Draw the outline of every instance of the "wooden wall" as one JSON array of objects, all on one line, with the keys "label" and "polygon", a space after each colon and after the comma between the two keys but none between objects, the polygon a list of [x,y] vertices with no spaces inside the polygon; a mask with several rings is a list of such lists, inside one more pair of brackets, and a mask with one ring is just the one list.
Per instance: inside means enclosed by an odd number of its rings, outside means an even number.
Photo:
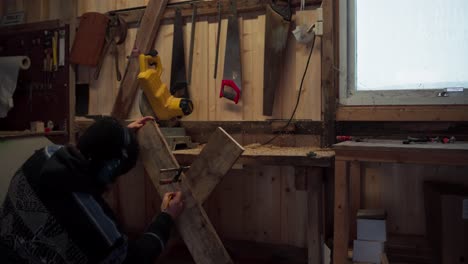
[{"label": "wooden wall", "polygon": [[438,181],[463,184],[468,186],[468,167],[434,166],[408,165],[369,163],[364,166],[362,178],[362,199],[364,208],[382,208],[387,210],[388,216],[388,233],[399,234],[424,235],[426,226],[425,223],[425,215],[423,191],[423,181]]},{"label": "wooden wall", "polygon": [[[285,244],[306,248],[307,195],[306,191],[295,190],[295,168],[288,166],[260,166],[258,167],[246,167],[242,170],[236,169],[230,171],[204,204],[205,209],[217,231],[225,239],[246,240],[279,244]],[[122,177],[116,187],[119,194],[107,197],[114,209],[118,214],[122,224],[129,233],[140,234],[158,210],[160,202],[140,163],[133,172]]]},{"label": "wooden wall", "polygon": [[[290,35],[284,74],[276,98],[274,112],[272,117],[263,116],[262,112],[263,92],[263,68],[264,36],[265,18],[263,14],[258,16],[245,16],[240,19],[242,64],[243,74],[243,92],[238,106],[229,101],[219,98],[219,92],[224,63],[225,39],[227,27],[227,19],[223,19],[221,27],[220,54],[217,80],[213,79],[214,69],[215,49],[218,25],[214,17],[199,17],[196,26],[192,80],[190,92],[194,105],[194,112],[183,120],[192,121],[257,121],[269,119],[286,119],[290,117],[295,104],[301,77],[304,70],[309,49],[301,44],[297,44]],[[296,115],[296,119],[305,119],[317,121],[321,120],[321,92],[320,42],[318,40],[304,84],[301,101]],[[112,56],[107,56],[99,80],[91,80],[90,95],[90,114],[110,114],[119,84],[116,80]],[[155,47],[159,52],[165,69],[162,78],[165,83],[170,84],[170,76],[172,49],[173,29],[172,21],[166,21],[160,28],[156,42]],[[125,65],[126,57],[131,51],[136,33],[136,29],[131,29],[125,45],[121,46],[119,51],[120,65]],[[314,11],[303,11],[298,13],[298,19],[311,22],[315,20],[316,15]],[[186,60],[188,65],[189,40],[191,28],[191,23],[187,23],[184,29],[185,34]],[[91,79],[92,71],[88,72],[84,71],[85,77],[81,71],[78,81]],[[135,103],[131,117],[139,117],[139,111]]]},{"label": "wooden wall", "polygon": [[[276,99],[273,117],[262,116],[263,74],[263,62],[265,15],[261,14],[242,14],[240,21],[243,76],[243,94],[238,106],[218,97],[223,68],[227,20],[222,19],[220,57],[217,80],[213,79],[216,36],[218,24],[215,16],[202,16],[197,18],[191,93],[195,108],[194,114],[184,119],[194,121],[260,121],[272,118],[286,119],[290,117],[295,103],[299,84],[306,64],[309,48],[295,43],[291,33],[289,41],[284,73]],[[306,247],[307,196],[305,191],[296,190],[294,186],[295,172],[294,168],[289,166],[269,166],[265,167],[248,167],[241,170],[232,170],[218,187],[205,204],[205,208],[218,232],[226,238],[285,244]],[[120,179],[106,197],[117,214],[125,229],[132,234],[137,234],[143,231],[160,207],[160,199],[145,175],[141,163],[135,169]],[[78,68],[77,83],[90,82],[89,114],[110,114],[120,84],[116,81],[113,56],[107,55],[99,80],[92,79],[94,69]],[[321,42],[318,37],[305,82],[296,118],[317,121],[322,120],[321,105]],[[55,0],[8,0],[2,9],[10,12],[23,10],[26,14],[26,22],[32,22],[61,18],[61,9],[69,8],[67,1]],[[165,20],[160,28],[155,46],[160,53],[165,70],[162,78],[169,86],[171,65],[173,20]],[[74,7],[77,11],[77,16],[89,11],[105,12],[112,10],[145,5],[148,0],[114,0],[110,1],[77,0]],[[275,144],[287,146],[318,146],[321,137],[317,135],[280,136]],[[133,28],[128,31],[127,41],[119,47],[120,71],[124,73],[127,57],[132,49],[137,30]],[[240,135],[233,135],[242,144],[260,143],[272,135]],[[296,12],[295,19],[300,23],[312,23],[316,18],[316,12],[312,10]],[[188,62],[189,40],[191,25],[189,17],[185,28],[186,54]],[[136,105],[131,117],[136,117],[140,115]]]}]

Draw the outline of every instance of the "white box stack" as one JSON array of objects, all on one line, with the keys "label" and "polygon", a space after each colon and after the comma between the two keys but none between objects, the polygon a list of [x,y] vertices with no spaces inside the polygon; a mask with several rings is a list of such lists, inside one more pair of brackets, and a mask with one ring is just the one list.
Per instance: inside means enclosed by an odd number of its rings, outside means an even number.
[{"label": "white box stack", "polygon": [[353,258],[353,262],[362,263],[375,263],[380,264],[382,255],[385,251],[385,243],[387,239],[386,222],[386,212],[383,210],[359,210],[357,217],[357,240],[354,241]]}]

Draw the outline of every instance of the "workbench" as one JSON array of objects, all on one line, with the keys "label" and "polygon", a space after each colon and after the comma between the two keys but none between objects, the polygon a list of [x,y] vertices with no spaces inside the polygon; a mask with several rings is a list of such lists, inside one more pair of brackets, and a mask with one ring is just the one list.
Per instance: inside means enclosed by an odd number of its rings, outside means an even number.
[{"label": "workbench", "polygon": [[468,163],[468,143],[455,143],[451,144],[431,143],[416,143],[405,145],[402,141],[388,140],[374,140],[376,141],[356,142],[349,141],[334,145],[335,155],[335,183],[334,228],[334,242],[333,259],[335,264],[340,264],[347,263],[348,253],[348,248],[350,244],[350,232],[356,228],[356,214],[361,205],[361,162],[367,162],[438,165],[461,166],[466,166]]},{"label": "workbench", "polygon": [[[307,193],[308,200],[307,207],[307,214],[308,218],[307,223],[308,263],[322,263],[322,259],[323,241],[322,237],[323,231],[323,180],[326,168],[331,167],[333,163],[334,151],[327,149],[322,149],[314,147],[289,147],[261,146],[257,144],[253,144],[245,147],[245,151],[235,164],[242,166],[257,165],[281,165],[294,166],[299,173],[296,173],[296,189],[302,186]],[[193,162],[200,152],[202,147],[193,149],[177,150],[173,152],[176,158],[181,165],[189,165]]]}]

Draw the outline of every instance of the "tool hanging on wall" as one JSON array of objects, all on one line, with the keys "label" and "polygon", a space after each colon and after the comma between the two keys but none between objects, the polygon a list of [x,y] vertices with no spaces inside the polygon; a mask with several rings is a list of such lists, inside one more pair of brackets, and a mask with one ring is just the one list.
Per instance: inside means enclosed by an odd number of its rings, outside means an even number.
[{"label": "tool hanging on wall", "polygon": [[188,88],[186,75],[185,56],[184,48],[183,31],[183,25],[181,11],[178,7],[175,11],[173,42],[172,57],[171,74],[171,78],[170,91],[173,96],[180,98],[189,98]]},{"label": "tool hanging on wall", "polygon": [[115,68],[117,80],[120,81],[122,77],[120,72],[119,65],[118,45],[124,44],[127,36],[128,27],[124,19],[123,19],[118,15],[114,13],[110,13],[110,21],[107,28],[105,37],[106,43],[102,52],[100,56],[99,61],[94,74],[94,78],[96,81],[99,77],[102,66],[105,58],[110,48],[112,47],[111,52],[114,57]]},{"label": "tool hanging on wall", "polygon": [[188,82],[188,86],[189,85],[191,84],[192,72],[193,62],[194,42],[196,26],[197,7],[196,4],[193,4],[193,9],[192,18],[191,23],[192,21],[191,34],[190,41],[189,60]]},{"label": "tool hanging on wall", "polygon": [[275,95],[275,91],[279,85],[280,77],[283,72],[283,67],[285,59],[287,42],[288,38],[292,14],[291,5],[290,0],[286,2],[274,1],[266,6],[266,12],[265,40],[264,61],[264,72],[263,115],[272,116]]},{"label": "tool hanging on wall", "polygon": [[[240,98],[242,89],[241,55],[240,50],[240,44],[239,27],[237,15],[237,7],[236,0],[230,0],[230,5],[231,13],[228,18],[228,23],[226,43],[224,68],[223,79],[221,83],[221,87],[220,96],[233,101],[237,104]],[[229,90],[225,90],[228,86]]]},{"label": "tool hanging on wall", "polygon": [[153,116],[159,120],[169,120],[186,115],[190,115],[193,110],[193,105],[191,100],[187,98],[177,98],[170,94],[166,84],[163,83],[161,79],[161,75],[163,71],[163,66],[156,50],[154,50],[147,54],[140,54],[139,58],[140,72],[138,76],[138,80],[143,91],[140,100],[140,110],[143,115],[149,115]]},{"label": "tool hanging on wall", "polygon": [[214,69],[214,79],[218,78],[217,77],[218,60],[219,54],[220,33],[221,29],[221,12],[222,6],[221,1],[218,1],[217,8],[218,6],[218,23],[217,34],[216,47],[216,51]]}]

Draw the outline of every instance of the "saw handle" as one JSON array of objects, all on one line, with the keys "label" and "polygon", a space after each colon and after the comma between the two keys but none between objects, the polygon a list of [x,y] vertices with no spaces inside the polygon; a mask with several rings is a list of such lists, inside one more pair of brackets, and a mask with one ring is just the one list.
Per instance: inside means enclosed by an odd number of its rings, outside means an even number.
[{"label": "saw handle", "polygon": [[[240,98],[241,91],[234,81],[232,80],[222,80],[221,84],[220,97],[221,98],[225,97],[224,98],[234,101],[235,105],[236,103],[237,105]],[[226,86],[231,88],[234,92],[228,91],[225,90]]]}]

